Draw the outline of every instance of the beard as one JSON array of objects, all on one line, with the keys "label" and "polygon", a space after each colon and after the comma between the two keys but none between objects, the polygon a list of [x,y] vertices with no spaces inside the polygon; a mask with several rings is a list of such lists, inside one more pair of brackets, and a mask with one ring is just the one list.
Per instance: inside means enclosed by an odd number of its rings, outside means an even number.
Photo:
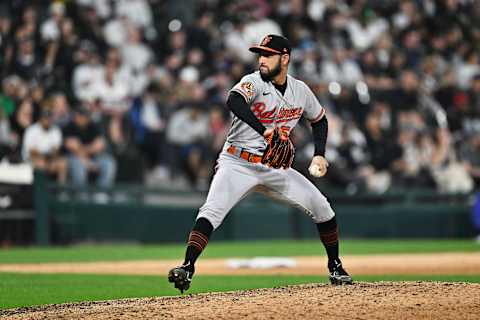
[{"label": "beard", "polygon": [[263,81],[268,82],[272,81],[279,73],[280,75],[281,69],[280,60],[279,60],[276,66],[268,72],[265,73],[260,70],[260,74]]}]

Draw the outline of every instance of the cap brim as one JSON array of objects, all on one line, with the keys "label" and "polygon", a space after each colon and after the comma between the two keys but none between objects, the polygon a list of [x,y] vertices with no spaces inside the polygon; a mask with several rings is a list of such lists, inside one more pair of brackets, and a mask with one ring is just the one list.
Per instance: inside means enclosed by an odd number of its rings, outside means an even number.
[{"label": "cap brim", "polygon": [[249,51],[256,53],[266,52],[276,54],[281,54],[281,52],[277,50],[268,47],[262,46],[253,46],[249,48]]}]

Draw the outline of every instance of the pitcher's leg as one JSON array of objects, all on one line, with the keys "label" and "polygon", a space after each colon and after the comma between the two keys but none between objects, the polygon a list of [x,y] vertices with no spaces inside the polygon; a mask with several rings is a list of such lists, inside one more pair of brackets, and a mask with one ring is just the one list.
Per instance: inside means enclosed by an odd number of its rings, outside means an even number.
[{"label": "pitcher's leg", "polygon": [[334,284],[341,284],[352,283],[351,277],[346,272],[343,268],[339,256],[339,236],[338,227],[335,214],[326,197],[306,178],[294,169],[279,172],[279,178],[272,181],[272,185],[269,186],[277,197],[282,198],[294,206],[302,209],[311,216],[313,221],[316,225],[320,239],[325,248],[328,258],[328,268],[330,272],[330,281]]},{"label": "pitcher's leg", "polygon": [[269,179],[265,185],[270,191],[268,195],[285,202],[307,213],[312,219],[314,223],[322,223],[331,220],[335,215],[335,214],[328,200],[312,183],[296,170],[290,168],[287,170],[275,170],[272,175],[273,178]]},{"label": "pitcher's leg", "polygon": [[180,266],[172,269],[169,273],[169,281],[175,283],[175,287],[179,289],[182,293],[189,288],[192,276],[195,271],[195,263],[198,258],[207,245],[210,237],[213,231],[220,226],[230,209],[244,197],[258,184],[258,180],[255,175],[247,165],[230,161],[222,161],[212,181],[205,203],[200,209],[194,226],[189,234],[184,263]]}]

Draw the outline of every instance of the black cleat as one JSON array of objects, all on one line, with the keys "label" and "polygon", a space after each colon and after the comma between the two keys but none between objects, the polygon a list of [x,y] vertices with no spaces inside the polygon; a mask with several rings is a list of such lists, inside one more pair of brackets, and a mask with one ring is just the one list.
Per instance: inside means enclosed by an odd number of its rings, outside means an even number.
[{"label": "black cleat", "polygon": [[175,288],[179,289],[182,294],[183,294],[183,292],[189,289],[194,271],[194,268],[189,266],[190,265],[184,265],[173,268],[169,271],[168,276],[168,281],[172,283],[174,283]]},{"label": "black cleat", "polygon": [[342,266],[341,262],[337,260],[334,260],[331,264],[329,261],[328,268],[330,273],[329,278],[330,282],[334,285],[349,285],[353,284],[353,282],[351,276],[346,272]]}]

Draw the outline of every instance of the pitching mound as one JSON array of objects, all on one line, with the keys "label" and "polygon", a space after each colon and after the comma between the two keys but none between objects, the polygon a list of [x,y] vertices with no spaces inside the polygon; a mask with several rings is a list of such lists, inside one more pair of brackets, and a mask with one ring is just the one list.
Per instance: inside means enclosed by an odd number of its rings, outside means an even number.
[{"label": "pitching mound", "polygon": [[360,282],[351,286],[335,287],[323,284],[298,285],[271,289],[263,289],[231,292],[190,295],[174,297],[146,298],[56,305],[0,311],[1,319],[327,319],[478,319],[480,314],[480,284],[428,282],[390,282],[364,283]]}]

